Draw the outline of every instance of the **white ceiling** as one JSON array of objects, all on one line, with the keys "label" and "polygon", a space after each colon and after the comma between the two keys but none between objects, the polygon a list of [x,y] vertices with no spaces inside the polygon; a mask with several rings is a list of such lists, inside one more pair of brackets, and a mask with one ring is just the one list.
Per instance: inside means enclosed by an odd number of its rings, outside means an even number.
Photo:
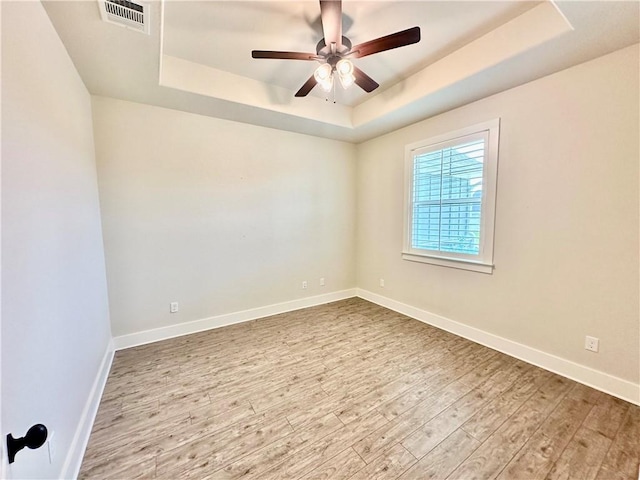
[{"label": "white ceiling", "polygon": [[[253,49],[306,52],[315,53],[316,45],[322,35],[318,2],[175,2],[167,3],[164,10],[164,53],[266,83],[297,91],[318,65],[314,62],[252,59],[250,53]],[[384,88],[396,83],[534,6],[540,2],[350,2],[346,0],[343,5],[343,33],[354,45],[418,25],[422,30],[422,41],[418,44],[366,57],[357,61],[358,66],[371,76]],[[367,94],[359,88],[350,88],[346,91],[340,88],[337,92],[339,103],[352,106],[366,100]],[[311,93],[324,100],[325,95],[321,88],[315,88]]]},{"label": "white ceiling", "polygon": [[250,53],[252,49],[313,52],[322,35],[317,1],[177,1],[151,2],[151,35],[145,35],[100,21],[97,0],[43,2],[46,9],[90,93],[187,111],[194,113],[355,142],[372,137],[638,42],[640,38],[639,2],[596,2],[452,1],[366,2],[343,0],[343,34],[356,44],[414,26],[421,26],[422,42],[356,60],[357,65],[382,86],[368,95],[355,86],[346,91],[336,88],[336,103],[328,102],[318,87],[306,98],[294,98],[294,94],[312,73],[316,62],[252,59]]}]

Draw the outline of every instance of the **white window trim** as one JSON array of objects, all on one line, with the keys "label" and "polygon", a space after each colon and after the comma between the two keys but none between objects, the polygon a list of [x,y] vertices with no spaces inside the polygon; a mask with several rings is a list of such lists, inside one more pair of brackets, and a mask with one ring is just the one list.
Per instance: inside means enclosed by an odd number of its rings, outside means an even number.
[{"label": "white window trim", "polygon": [[[402,258],[406,260],[491,274],[494,268],[493,256],[496,195],[498,159],[500,119],[498,118],[407,145],[405,149],[405,183],[403,247]],[[486,161],[483,170],[483,190],[481,215],[480,254],[475,256],[411,248],[412,205],[413,193],[413,167],[415,151],[434,147],[438,144],[450,143],[461,137],[477,134],[482,132],[488,132],[487,141]]]}]

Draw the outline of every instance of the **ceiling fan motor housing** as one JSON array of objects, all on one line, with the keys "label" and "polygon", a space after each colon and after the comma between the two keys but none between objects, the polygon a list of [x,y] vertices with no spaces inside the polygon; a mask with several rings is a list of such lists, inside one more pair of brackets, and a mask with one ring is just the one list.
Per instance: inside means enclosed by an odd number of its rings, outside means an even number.
[{"label": "ceiling fan motor housing", "polygon": [[[323,56],[328,60],[332,55],[332,50],[331,45],[327,45],[324,38],[317,43],[316,47],[316,51],[319,56]],[[342,45],[338,49],[336,45],[336,50],[333,56],[337,56],[338,60],[344,55],[350,52],[352,45],[351,41],[346,37],[342,35]]]}]

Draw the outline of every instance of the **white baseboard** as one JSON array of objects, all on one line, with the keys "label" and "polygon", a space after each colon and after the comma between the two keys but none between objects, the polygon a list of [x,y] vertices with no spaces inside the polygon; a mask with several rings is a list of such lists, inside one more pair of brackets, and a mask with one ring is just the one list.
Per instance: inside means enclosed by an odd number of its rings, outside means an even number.
[{"label": "white baseboard", "polygon": [[80,418],[78,426],[63,465],[61,473],[59,478],[68,479],[76,479],[80,471],[84,455],[99,406],[114,356],[114,351],[113,341],[110,341],[93,384],[88,398]]},{"label": "white baseboard", "polygon": [[230,325],[244,322],[260,318],[301,309],[354,297],[356,296],[356,289],[349,289],[325,294],[256,308],[207,318],[125,335],[114,337],[113,341],[116,350],[124,349],[150,343]]},{"label": "white baseboard", "polygon": [[357,289],[357,296],[415,319],[496,350],[534,365],[558,374],[629,402],[640,405],[640,385],[573,362],[519,343],[417,308],[362,289]]},{"label": "white baseboard", "polygon": [[554,355],[484,331],[374,293],[363,289],[355,288],[330,293],[202,319],[116,337],[112,340],[115,350],[123,349],[239,323],[278,314],[349,298],[356,296],[401,313],[415,319],[501,352],[635,404],[640,406],[640,385],[608,374]]}]

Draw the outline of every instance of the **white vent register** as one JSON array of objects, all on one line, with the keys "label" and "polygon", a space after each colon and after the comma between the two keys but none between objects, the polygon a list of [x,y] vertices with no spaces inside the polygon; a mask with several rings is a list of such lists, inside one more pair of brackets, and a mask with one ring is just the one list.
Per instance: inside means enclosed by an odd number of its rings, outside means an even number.
[{"label": "white vent register", "polygon": [[101,16],[104,21],[110,23],[125,27],[148,35],[150,33],[149,26],[149,8],[148,4],[141,2],[137,2],[125,0],[98,0]]}]

